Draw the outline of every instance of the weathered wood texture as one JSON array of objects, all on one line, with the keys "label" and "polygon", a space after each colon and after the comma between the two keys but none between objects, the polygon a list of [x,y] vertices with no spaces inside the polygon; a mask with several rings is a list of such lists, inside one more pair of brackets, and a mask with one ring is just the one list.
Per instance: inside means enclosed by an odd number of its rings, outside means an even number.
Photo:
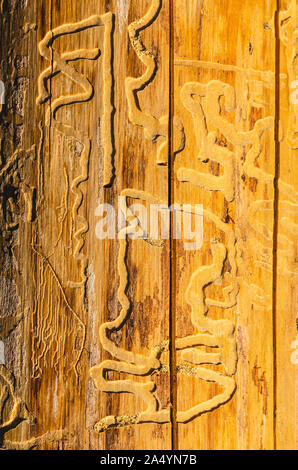
[{"label": "weathered wood texture", "polygon": [[[274,1],[226,0],[119,0],[83,2],[79,0],[1,0],[1,77],[6,90],[1,112],[0,196],[1,200],[0,369],[0,447],[22,449],[290,449],[296,446],[297,411],[296,406],[297,210],[297,9],[295,0]],[[178,211],[170,213],[170,239],[146,235],[141,203],[148,217],[152,204],[179,205]],[[99,227],[114,231],[102,223],[109,206],[114,206],[117,239],[100,239]],[[175,239],[176,214],[182,215],[182,238]],[[197,224],[195,240],[185,231],[189,220]],[[137,222],[144,239],[128,238]],[[203,240],[200,244],[200,225],[203,220]]]},{"label": "weathered wood texture", "polygon": [[298,72],[298,59],[297,55],[298,41],[298,14],[297,1],[281,1],[277,25],[278,26],[280,47],[279,56],[279,69],[282,77],[279,88],[280,147],[279,152],[279,172],[278,211],[277,228],[276,305],[276,448],[287,449],[297,448],[298,439],[297,370],[297,332],[297,307],[298,299],[297,266],[297,219],[298,213],[297,209],[298,199],[297,162],[298,142],[297,138],[298,120],[297,80]]}]

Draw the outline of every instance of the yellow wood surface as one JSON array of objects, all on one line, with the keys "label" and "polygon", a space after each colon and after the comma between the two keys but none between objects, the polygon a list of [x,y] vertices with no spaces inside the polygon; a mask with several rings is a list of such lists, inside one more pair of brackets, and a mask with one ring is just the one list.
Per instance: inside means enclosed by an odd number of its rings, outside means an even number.
[{"label": "yellow wood surface", "polygon": [[[182,2],[175,2],[175,53],[174,60],[176,113],[183,118],[187,137],[185,149],[175,160],[176,180],[175,201],[182,200],[192,204],[204,204],[204,241],[202,249],[182,256],[179,247],[176,253],[179,277],[176,282],[177,298],[177,334],[182,337],[186,323],[190,333],[199,328],[218,337],[223,346],[218,366],[201,365],[194,369],[200,362],[193,358],[192,374],[198,377],[189,378],[182,374],[178,381],[178,408],[184,410],[203,402],[201,417],[186,424],[179,424],[178,442],[180,448],[203,449],[273,448],[273,395],[274,385],[273,370],[272,277],[272,240],[268,236],[266,266],[263,267],[262,223],[272,234],[273,228],[273,213],[266,209],[273,199],[273,181],[275,157],[274,130],[275,37],[273,31],[265,28],[264,24],[274,17],[274,3],[233,1],[222,2],[194,1],[189,8],[183,10]],[[209,411],[209,399],[223,392],[215,411]],[[208,374],[204,371],[211,368],[219,374],[214,376],[215,384],[208,382]],[[220,384],[224,380],[220,374],[227,378],[224,390]],[[185,352],[186,359],[197,354]],[[194,322],[190,321],[191,308],[194,313]],[[208,325],[204,319],[204,315],[211,319]],[[200,35],[194,33],[200,24]],[[191,386],[191,394],[184,393]],[[178,40],[186,36],[188,41]],[[179,275],[183,268],[183,278]]]}]

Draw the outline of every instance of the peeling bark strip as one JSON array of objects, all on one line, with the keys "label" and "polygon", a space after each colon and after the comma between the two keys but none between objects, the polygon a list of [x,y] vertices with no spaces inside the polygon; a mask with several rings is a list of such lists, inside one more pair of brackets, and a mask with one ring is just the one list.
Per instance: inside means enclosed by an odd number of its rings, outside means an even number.
[{"label": "peeling bark strip", "polygon": [[[297,1],[205,0],[87,0],[6,0],[1,2],[0,118],[0,449],[117,449],[292,449],[296,446],[297,420],[295,415],[297,366],[293,360],[297,341],[298,215],[297,149],[297,72]],[[146,210],[155,205],[178,207],[182,216],[196,214],[198,204],[203,206],[204,239],[200,249],[185,250],[186,236],[175,237],[173,214],[170,218],[169,238],[147,233],[137,209],[141,204]],[[118,215],[119,234],[113,241],[96,237],[97,207],[112,207]]]}]

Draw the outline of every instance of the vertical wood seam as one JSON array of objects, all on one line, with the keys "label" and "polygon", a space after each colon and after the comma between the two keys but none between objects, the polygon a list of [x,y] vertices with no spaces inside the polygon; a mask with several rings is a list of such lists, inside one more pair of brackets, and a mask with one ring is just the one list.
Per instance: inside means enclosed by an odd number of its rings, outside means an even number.
[{"label": "vertical wood seam", "polygon": [[273,284],[272,291],[272,321],[273,343],[273,447],[276,451],[277,420],[276,418],[277,408],[277,335],[277,324],[277,284],[278,242],[279,214],[279,192],[280,162],[279,122],[280,120],[280,37],[279,26],[280,0],[276,0],[275,25],[275,130],[274,134],[275,144],[275,163],[274,188],[274,211],[273,242],[273,273],[272,280]]}]

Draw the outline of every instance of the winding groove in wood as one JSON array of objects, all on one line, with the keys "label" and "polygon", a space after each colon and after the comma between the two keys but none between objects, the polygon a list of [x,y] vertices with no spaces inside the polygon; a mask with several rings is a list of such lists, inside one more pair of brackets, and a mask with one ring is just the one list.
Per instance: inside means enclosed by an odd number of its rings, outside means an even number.
[{"label": "winding groove in wood", "polygon": [[[25,219],[29,222],[33,215],[35,207],[33,207],[34,201],[34,188],[30,188],[20,175],[20,171],[24,166],[25,162],[30,159],[32,162],[36,160],[37,150],[36,146],[32,144],[32,147],[28,150],[17,149],[7,160],[6,162],[0,170],[0,184],[4,186],[3,192],[1,195],[1,205],[0,205],[3,215],[4,230],[11,232],[18,229],[19,225],[20,215],[18,207],[18,202],[16,196],[8,193],[6,196],[5,185],[10,185],[11,179],[14,185],[24,197],[25,205]],[[5,203],[3,202],[5,198]]]},{"label": "winding groove in wood", "polygon": [[[110,353],[112,357],[119,360],[106,360],[94,367],[90,368],[90,374],[97,388],[101,391],[115,393],[131,393],[137,396],[143,400],[147,406],[146,410],[140,413],[134,415],[124,416],[108,416],[104,418],[95,425],[96,432],[102,432],[111,427],[118,427],[149,422],[168,423],[170,418],[170,414],[169,410],[160,410],[160,402],[155,392],[155,386],[154,382],[150,381],[143,383],[134,382],[133,380],[117,380],[109,381],[106,377],[107,371],[115,371],[143,377],[150,375],[161,367],[160,356],[168,346],[167,341],[155,347],[149,352],[148,356],[141,354],[136,354],[119,347],[115,343],[109,339],[109,333],[113,331],[117,331],[121,329],[127,320],[130,312],[131,304],[126,294],[128,282],[128,273],[126,263],[128,244],[127,236],[135,231],[134,225],[130,225],[119,232],[118,273],[120,279],[118,293],[118,299],[121,305],[121,310],[119,315],[115,320],[102,324],[99,329],[99,336],[103,349]],[[147,193],[134,190],[124,190],[121,194],[122,198],[121,209],[125,217],[127,213],[126,197],[141,198],[149,202],[157,203],[157,198]],[[127,216],[131,217],[133,213],[129,212]]]},{"label": "winding groove in wood", "polygon": [[[28,440],[18,441],[14,442],[6,438],[6,434],[12,430],[16,429],[22,422],[26,422],[31,425],[36,424],[36,419],[29,410],[25,402],[20,398],[16,392],[15,378],[12,372],[4,365],[0,363],[0,450],[28,450],[39,446],[63,440],[66,436],[65,431],[56,431],[48,432],[40,436]],[[18,325],[25,315],[23,313],[14,317],[0,317],[0,339],[7,339],[10,334]],[[4,419],[4,412],[8,402],[12,403],[7,419]]]},{"label": "winding groove in wood", "polygon": [[[127,77],[125,81],[125,85],[128,108],[128,112],[129,120],[135,125],[143,127],[145,138],[154,142],[160,137],[164,137],[166,140],[158,146],[156,163],[159,165],[168,165],[168,135],[169,119],[168,115],[157,118],[141,109],[138,100],[137,94],[148,86],[154,79],[157,72],[157,62],[155,57],[146,47],[142,42],[140,36],[140,32],[150,26],[157,18],[162,6],[162,0],[152,0],[150,7],[143,17],[135,21],[128,26],[128,30],[131,43],[134,50],[141,62],[146,66],[146,70],[143,75],[137,78]],[[174,125],[176,130],[175,134],[174,153],[180,152],[184,148],[185,140],[184,129],[180,119],[174,116]]]},{"label": "winding groove in wood", "polygon": [[[86,103],[93,97],[93,87],[87,78],[68,63],[79,59],[96,60],[100,54],[100,49],[81,49],[61,54],[52,48],[54,41],[59,37],[99,26],[104,26],[104,47],[102,72],[103,76],[103,102],[102,135],[101,139],[104,152],[104,184],[109,186],[113,175],[113,167],[112,162],[114,151],[112,135],[112,117],[113,113],[112,94],[113,79],[112,74],[112,47],[113,13],[108,13],[101,16],[96,15],[77,23],[65,24],[48,32],[44,38],[39,44],[39,53],[52,63],[39,77],[38,84],[39,95],[37,99],[37,104],[41,104],[50,99],[51,95],[47,87],[47,82],[57,74],[62,73],[74,82],[80,85],[84,91],[75,95],[61,96],[52,100],[51,105],[46,114],[46,124],[64,136],[69,142],[69,147],[75,159],[79,158],[81,173],[69,184],[70,190],[74,195],[75,199],[72,207],[71,236],[74,242],[72,253],[73,257],[80,262],[81,281],[68,281],[67,286],[71,288],[82,288],[84,293],[87,280],[87,273],[88,261],[82,252],[85,244],[85,236],[89,229],[89,224],[85,216],[80,213],[84,197],[81,185],[89,179],[89,164],[91,152],[91,140],[82,132],[57,120],[57,112],[61,107],[79,103]],[[71,333],[72,329],[69,324],[66,328],[64,337],[57,329],[56,321],[52,313],[48,311],[49,319],[49,325],[45,325],[43,317],[40,317],[40,324],[36,339],[42,342],[38,351],[39,356],[35,358],[35,374],[40,374],[40,360],[45,361],[50,344],[54,345],[56,337],[56,349],[51,359],[53,368],[58,367],[58,361],[63,355],[66,338]],[[69,304],[62,286],[52,266],[48,265],[53,275],[52,279],[62,294],[62,298],[66,304],[66,312],[70,310],[81,326],[83,336],[78,354],[75,358],[73,368],[77,376],[77,365],[81,357],[86,337],[86,328],[82,321]],[[51,329],[50,341],[43,340],[44,334],[48,335],[50,325]],[[63,228],[63,215],[57,243],[62,234]],[[81,145],[81,151],[79,155],[74,141]],[[48,310],[54,307],[54,304],[48,306]],[[58,308],[62,307],[58,298]]]},{"label": "winding groove in wood", "polygon": [[[75,243],[73,253],[74,258],[81,260],[85,256],[81,253],[85,244],[85,240],[84,235],[89,231],[89,224],[87,220],[84,216],[80,215],[79,211],[83,203],[84,195],[80,188],[81,184],[87,181],[89,177],[89,164],[91,152],[91,141],[82,132],[75,130],[72,126],[66,125],[60,122],[54,121],[53,126],[63,135],[67,138],[71,138],[82,144],[83,148],[79,158],[81,174],[73,180],[70,186],[71,191],[75,196],[75,201],[72,208],[72,218],[74,225],[77,221],[80,227],[77,227],[73,236]],[[75,150],[71,149],[75,158]]]},{"label": "winding groove in wood", "polygon": [[[236,155],[229,150],[218,145],[216,132],[208,132],[209,127],[214,126],[227,140],[231,144],[237,146],[251,146],[247,152],[244,161],[241,165],[243,171],[247,176],[267,185],[273,185],[274,176],[257,166],[256,163],[263,150],[262,139],[264,132],[272,132],[274,128],[274,120],[271,116],[257,120],[252,130],[245,132],[239,132],[234,125],[221,116],[222,112],[220,104],[220,98],[225,97],[225,111],[232,112],[236,109],[236,96],[233,86],[214,80],[205,85],[197,82],[186,83],[181,90],[181,99],[185,107],[192,113],[198,149],[201,150],[197,158],[204,162],[210,159],[220,163],[224,168],[225,172],[224,176],[214,176],[187,168],[179,168],[177,175],[180,181],[191,183],[212,191],[221,191],[224,195],[228,202],[233,202],[235,194],[235,181]],[[284,256],[283,261],[279,268],[284,274],[288,272],[287,264],[290,258],[289,253],[294,256],[295,241],[291,240],[291,232],[295,233],[296,227],[293,217],[297,214],[298,202],[298,194],[292,186],[279,179],[278,186],[280,192],[292,201],[282,201],[286,212],[291,214],[292,218],[284,217],[283,231],[279,235],[279,239],[282,244]],[[268,232],[266,225],[258,223],[258,216],[265,210],[273,211],[273,201],[255,201],[250,204],[248,211],[248,221],[251,233],[266,247],[270,249],[273,237],[272,231],[267,238],[261,233]],[[268,259],[265,264],[255,260],[255,264],[262,266],[271,271],[272,255],[268,255]],[[296,272],[290,269],[290,273],[294,274]]]},{"label": "winding groove in wood", "polygon": [[[298,224],[295,221],[295,216],[297,219],[298,209],[298,204],[288,201],[280,201],[281,219],[281,225],[278,237],[280,261],[278,267],[278,273],[287,276],[298,276],[298,268],[295,256],[295,251],[297,243]],[[248,210],[248,227],[250,234],[253,238],[251,243],[259,242],[259,248],[256,252],[256,256],[254,260],[254,264],[270,272],[272,271],[272,254],[271,249],[273,237],[273,232],[269,229],[265,223],[260,221],[264,212],[273,214],[274,210],[274,205],[273,200],[258,200],[251,204]]]},{"label": "winding groove in wood", "polygon": [[51,104],[51,109],[48,109],[46,117],[47,126],[52,118],[54,122],[56,114],[61,107],[77,103],[83,103],[89,101],[92,97],[94,92],[93,87],[88,79],[68,63],[79,59],[96,60],[100,54],[100,49],[96,48],[91,50],[85,49],[68,52],[61,54],[51,47],[56,39],[67,34],[72,34],[95,27],[104,26],[104,35],[103,80],[103,106],[102,129],[102,139],[104,155],[104,186],[110,185],[113,177],[113,166],[114,146],[112,136],[112,122],[114,109],[112,95],[113,82],[112,69],[112,36],[114,16],[110,12],[100,16],[96,15],[76,23],[64,24],[48,32],[44,38],[39,44],[39,52],[44,57],[52,64],[39,75],[38,84],[39,95],[37,99],[37,104],[43,104],[52,97],[47,87],[47,82],[53,77],[61,72],[74,82],[80,85],[84,91],[80,93],[67,96],[61,96],[53,100]]},{"label": "winding groove in wood", "polygon": [[236,373],[237,359],[237,355],[236,342],[234,336],[235,325],[229,320],[216,320],[208,319],[208,305],[219,306],[222,308],[232,308],[238,302],[235,298],[223,305],[213,300],[206,301],[204,290],[206,286],[222,279],[223,266],[227,255],[227,250],[223,244],[216,241],[211,246],[214,263],[209,266],[203,266],[197,269],[192,275],[186,293],[186,298],[188,303],[192,309],[191,317],[193,325],[200,331],[206,333],[210,333],[210,337],[205,341],[201,338],[201,345],[208,346],[217,347],[221,349],[221,353],[205,353],[199,350],[190,348],[183,352],[182,357],[185,361],[195,365],[206,364],[223,364],[227,377],[217,372],[202,368],[196,367],[196,376],[205,381],[209,381],[217,383],[225,388],[224,392],[205,402],[199,404],[184,412],[178,412],[176,421],[185,423],[197,416],[212,410],[222,405],[230,400],[236,388],[236,383],[232,376]]},{"label": "winding groove in wood", "polygon": [[[147,356],[131,352],[119,347],[109,339],[109,333],[120,330],[126,322],[130,312],[131,304],[126,294],[128,282],[128,273],[126,263],[128,244],[127,238],[130,233],[135,233],[135,228],[133,224],[122,229],[119,234],[118,271],[120,282],[118,292],[118,299],[122,307],[119,316],[114,320],[100,325],[99,336],[102,346],[114,358],[119,360],[106,360],[90,369],[90,374],[97,388],[103,392],[116,393],[131,393],[141,398],[147,406],[145,410],[134,415],[108,416],[100,420],[95,426],[96,432],[102,432],[114,427],[121,427],[138,424],[152,422],[163,424],[170,422],[170,409],[160,409],[160,402],[155,390],[155,384],[151,381],[141,383],[130,380],[117,380],[109,381],[107,377],[108,371],[114,371],[136,376],[149,376],[168,367],[162,360],[162,353],[169,351],[169,342],[165,341],[153,348]],[[218,383],[226,389],[223,393],[186,411],[178,413],[177,418],[178,422],[187,422],[203,413],[210,411],[220,406],[230,399],[235,389],[235,384],[234,380],[219,373],[198,367],[198,364],[209,363],[224,364],[228,374],[233,375],[238,360],[233,337],[234,327],[230,322],[224,321],[217,323],[212,320],[202,321],[201,329],[206,332],[212,332],[216,334],[200,334],[176,339],[176,350],[188,350],[183,352],[184,360],[197,364],[194,366],[178,365],[177,373],[188,373],[191,366],[194,370],[190,373],[200,379]],[[223,289],[224,301],[204,297],[204,284],[201,291],[193,294],[191,285],[188,290],[190,303],[193,296],[197,296],[206,307],[232,308],[235,304],[239,286],[235,280],[237,270],[236,257],[235,237],[232,229],[215,215],[208,211],[204,211],[204,216],[216,224],[218,229],[226,233],[229,252],[225,251],[220,264],[216,258],[216,267],[203,267],[207,270],[218,273],[216,278],[224,279],[230,284]],[[166,204],[149,193],[128,188],[121,192],[121,211],[129,221],[134,216],[131,212],[127,212],[126,198],[140,199],[151,204]],[[213,354],[194,352],[193,347],[202,346],[221,348],[222,352]],[[231,266],[231,273],[223,273],[223,263],[228,258]],[[190,207],[191,213],[196,213],[196,207]],[[194,313],[192,319],[195,327],[197,327]],[[154,240],[152,244],[156,246],[161,246]],[[218,332],[224,324],[224,331]]]},{"label": "winding groove in wood", "polygon": [[298,123],[298,104],[293,102],[291,99],[292,90],[291,85],[297,80],[298,66],[298,61],[297,57],[298,51],[298,25],[297,4],[296,0],[289,0],[288,3],[287,9],[279,12],[279,22],[280,38],[282,43],[286,49],[287,66],[289,89],[290,96],[289,97],[290,109],[289,116],[289,120],[287,132],[287,141],[290,147],[294,150],[298,150],[298,133],[297,129]]}]

